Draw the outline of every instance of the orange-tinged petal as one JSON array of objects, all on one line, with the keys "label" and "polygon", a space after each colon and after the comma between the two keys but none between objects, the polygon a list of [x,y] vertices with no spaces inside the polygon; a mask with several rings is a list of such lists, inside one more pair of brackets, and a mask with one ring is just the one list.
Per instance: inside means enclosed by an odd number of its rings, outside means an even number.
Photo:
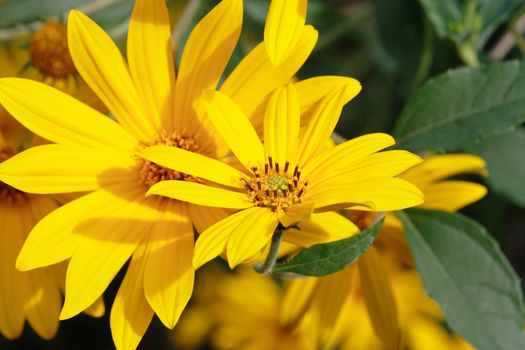
[{"label": "orange-tinged petal", "polygon": [[138,140],[150,140],[156,136],[155,126],[152,122],[145,107],[142,103],[131,77],[126,63],[119,50],[110,37],[93,21],[77,10],[72,10],[69,15],[68,22],[68,42],[71,55],[77,69],[84,80],[104,103],[123,127]]},{"label": "orange-tinged petal", "polygon": [[66,278],[66,292],[64,305],[59,318],[63,320],[74,316],[86,309],[101,295],[118,272],[133,253],[148,233],[159,214],[155,203],[140,196],[103,218],[86,219],[79,224],[78,232],[82,237],[82,241],[76,249],[69,263]]},{"label": "orange-tinged petal", "polygon": [[151,120],[157,129],[160,129],[162,124],[167,130],[172,130],[173,117],[173,103],[175,90],[175,75],[169,15],[164,0],[139,0],[135,3],[130,23],[127,41],[127,55],[131,76],[138,93],[141,98]]},{"label": "orange-tinged petal", "polygon": [[240,188],[241,184],[240,179],[246,175],[233,167],[221,161],[193,152],[188,151],[180,148],[160,145],[144,149],[139,154],[139,156],[162,166],[172,169],[204,179],[227,186]]},{"label": "orange-tinged petal", "polygon": [[204,90],[215,88],[232,53],[240,34],[243,15],[243,5],[242,0],[223,0],[198,23],[192,31],[185,45],[179,68],[176,86],[175,109],[175,117],[178,123],[175,127],[178,131],[187,130],[192,135],[200,128],[193,107],[195,100],[201,95]]},{"label": "orange-tinged petal", "polygon": [[221,87],[220,91],[230,97],[250,119],[254,112],[265,100],[272,91],[286,83],[290,82],[292,78],[306,60],[312,51],[318,39],[318,32],[311,26],[306,26],[299,41],[294,50],[280,66],[273,65],[266,54],[264,42],[260,43],[246,55],[224,82]]},{"label": "orange-tinged petal", "polygon": [[[285,164],[295,157],[299,135],[300,121],[300,107],[297,92],[293,84],[289,84],[277,90],[271,96],[268,102],[264,122],[264,144],[266,159],[272,158],[274,164],[280,165],[281,169],[285,169]],[[295,164],[289,164],[289,172],[293,171]]]},{"label": "orange-tinged petal", "polygon": [[[86,218],[93,217],[104,217],[106,213],[110,213],[127,204],[130,196],[134,195],[133,190],[127,183],[94,192],[81,197],[53,211],[36,224],[26,240],[22,249],[19,254],[16,264],[17,269],[24,271],[57,263],[70,258],[83,239],[78,230],[79,222]],[[136,195],[143,194],[140,190]]]},{"label": "orange-tinged petal", "polygon": [[306,129],[299,142],[298,151],[298,164],[305,164],[310,158],[323,149],[323,146],[332,133],[339,118],[341,112],[344,105],[358,94],[361,89],[360,83],[356,80],[352,79],[349,83],[338,90],[333,91],[320,101],[317,105],[310,121]]},{"label": "orange-tinged petal", "polygon": [[2,78],[0,82],[0,103],[27,128],[38,135],[53,142],[69,145],[86,146],[96,148],[112,148],[131,151],[135,145],[135,141],[131,137],[123,128],[113,121],[90,107],[76,100],[68,95],[45,84],[25,79],[15,78]]},{"label": "orange-tinged petal", "polygon": [[59,317],[62,300],[58,286],[55,282],[53,277],[48,269],[37,269],[37,270],[26,272],[28,275],[28,283],[26,291],[26,298],[25,311],[28,321],[37,334],[44,339],[49,340],[54,337],[58,329],[59,323],[58,317]]},{"label": "orange-tinged petal", "polygon": [[4,203],[0,203],[0,306],[0,331],[7,339],[14,339],[20,336],[22,332],[24,323],[24,297],[27,287],[26,276],[22,273],[16,270],[14,264],[16,257],[18,251],[22,245],[26,234],[25,229],[26,224],[19,212],[13,206],[9,206]]},{"label": "orange-tinged petal", "polygon": [[240,222],[236,229],[231,231],[226,250],[229,265],[232,269],[241,263],[250,259],[260,254],[260,252],[270,240],[278,223],[277,217],[272,211],[265,208],[256,208],[257,210]]},{"label": "orange-tinged petal", "polygon": [[402,349],[400,345],[402,340],[395,301],[386,270],[380,257],[379,253],[375,247],[371,246],[366,253],[361,256],[357,262],[363,295],[371,322],[376,333],[387,349]]},{"label": "orange-tinged petal", "polygon": [[194,268],[196,269],[226,251],[226,245],[233,231],[237,230],[240,225],[251,216],[256,215],[259,211],[267,209],[256,207],[252,208],[246,209],[233,214],[211,226],[203,232],[202,232],[196,242],[193,261]]},{"label": "orange-tinged petal", "polygon": [[145,294],[149,304],[166,327],[173,329],[193,292],[194,272],[192,264],[194,241],[193,227],[188,218],[186,204],[178,202],[169,202],[163,210],[153,227],[148,250],[148,257],[145,268],[144,283]]},{"label": "orange-tinged petal", "polygon": [[146,196],[155,195],[160,195],[186,202],[201,205],[213,207],[236,209],[244,209],[253,205],[246,193],[238,192],[193,182],[176,180],[162,181],[149,188]]},{"label": "orange-tinged petal", "polygon": [[95,150],[79,146],[50,144],[30,148],[0,164],[0,180],[25,192],[42,194],[93,191],[105,186],[130,180],[133,175],[131,171],[136,162],[129,153],[101,150]]},{"label": "orange-tinged petal", "polygon": [[453,212],[457,211],[468,205],[477,201],[486,195],[487,189],[485,186],[472,182],[452,180],[448,180],[432,184],[424,188],[425,202],[419,206],[423,208]]},{"label": "orange-tinged petal", "polygon": [[277,66],[281,65],[289,56],[299,41],[303,31],[306,19],[307,0],[272,0],[270,4],[265,26],[264,37],[264,41],[267,53],[272,63]]},{"label": "orange-tinged petal", "polygon": [[141,244],[137,249],[132,258],[123,281],[118,291],[111,309],[110,322],[112,336],[115,346],[119,350],[129,350],[136,349],[142,337],[146,331],[152,319],[154,313],[147,301],[144,294],[144,286],[143,282],[145,266],[147,259],[145,255],[145,244]]},{"label": "orange-tinged petal", "polygon": [[219,208],[196,205],[188,203],[189,214],[191,221],[199,234],[203,232],[209,227],[214,224],[225,218],[230,214],[229,210],[223,208]]},{"label": "orange-tinged petal", "polygon": [[222,93],[218,91],[209,91],[200,101],[207,113],[210,120],[229,147],[246,169],[251,169],[252,166],[261,166],[264,162],[264,150],[257,134],[250,122],[239,108],[232,100]]}]

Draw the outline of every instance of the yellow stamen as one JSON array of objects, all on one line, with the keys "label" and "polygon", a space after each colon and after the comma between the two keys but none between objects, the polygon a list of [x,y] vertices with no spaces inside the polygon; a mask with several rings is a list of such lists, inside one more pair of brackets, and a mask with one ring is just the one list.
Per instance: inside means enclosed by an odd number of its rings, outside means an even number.
[{"label": "yellow stamen", "polygon": [[[148,160],[143,159],[139,159],[139,182],[143,184],[148,188],[161,181],[168,180],[183,180],[187,181],[200,182],[200,179],[190,175],[158,165]],[[199,152],[199,147],[194,138],[183,136],[176,132],[169,135],[162,132],[158,139],[154,142],[144,144],[144,147],[159,145],[165,145],[179,148],[193,152]]]},{"label": "yellow stamen", "polygon": [[[0,181],[0,203],[4,203],[10,205],[18,204],[23,201],[27,198],[27,194],[16,189]],[[0,150],[0,163],[10,158],[15,155],[15,151],[9,147],[5,147]]]},{"label": "yellow stamen", "polygon": [[252,167],[253,177],[249,180],[242,178],[241,183],[248,193],[252,202],[257,206],[268,207],[274,210],[285,209],[297,203],[301,202],[300,198],[305,192],[308,182],[300,180],[300,171],[296,166],[292,175],[288,174],[288,169],[289,163],[287,162],[284,170],[269,157],[267,162],[264,166],[264,173],[261,174],[257,167]]},{"label": "yellow stamen", "polygon": [[29,51],[32,65],[38,69],[45,77],[51,77],[57,79],[62,79],[77,73],[77,72],[69,52],[67,40],[67,29],[66,25],[55,21],[48,21],[34,34],[29,43]]}]

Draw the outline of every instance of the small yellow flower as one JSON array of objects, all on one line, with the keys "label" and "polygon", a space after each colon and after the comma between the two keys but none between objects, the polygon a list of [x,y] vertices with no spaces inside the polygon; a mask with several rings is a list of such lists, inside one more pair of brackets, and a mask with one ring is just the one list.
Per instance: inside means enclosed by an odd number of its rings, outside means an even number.
[{"label": "small yellow flower", "polygon": [[[161,195],[197,204],[241,210],[207,229],[202,233],[197,241],[193,263],[196,268],[225,251],[231,267],[251,259],[265,247],[279,224],[286,228],[308,219],[313,211],[327,211],[344,208],[378,211],[395,210],[422,204],[422,194],[415,186],[394,176],[420,162],[420,158],[406,151],[396,151],[376,152],[394,144],[393,138],[385,134],[372,134],[357,138],[328,149],[324,148],[338,120],[342,107],[360,91],[360,83],[347,77],[344,86],[330,90],[312,109],[309,116],[303,115],[310,120],[302,133],[300,129],[301,106],[297,91],[293,84],[280,88],[269,99],[264,120],[264,147],[247,117],[231,99],[219,92],[211,92],[202,101],[202,108],[206,110],[211,121],[244,168],[244,171],[212,159],[208,159],[182,150],[159,146],[146,149],[141,155],[157,163],[227,187],[221,188],[202,183],[177,181],[163,181],[151,187],[148,193]],[[177,160],[186,159],[184,164]]]},{"label": "small yellow flower", "polygon": [[[89,192],[49,214],[32,230],[17,260],[17,267],[22,270],[30,270],[70,259],[66,279],[66,298],[60,317],[64,319],[74,316],[92,304],[104,291],[127,260],[132,259],[111,310],[112,335],[118,349],[132,349],[136,347],[155,313],[167,327],[174,327],[192,292],[194,273],[192,262],[194,238],[193,224],[200,232],[227,214],[225,210],[200,206],[158,197],[146,199],[145,194],[150,186],[161,180],[176,179],[195,184],[203,180],[190,174],[161,167],[136,155],[145,146],[164,145],[196,154],[219,158],[228,155],[227,146],[206,118],[193,109],[194,102],[204,90],[216,88],[240,35],[243,13],[242,0],[223,0],[195,26],[185,44],[177,72],[174,66],[168,14],[164,0],[137,0],[132,14],[127,41],[127,63],[109,36],[94,22],[78,11],[71,11],[68,21],[68,42],[72,59],[79,74],[107,107],[116,120],[111,119],[73,98],[42,84],[22,79],[1,79],[0,84],[0,103],[26,127],[54,144],[34,147],[11,158],[0,166],[0,180],[24,192],[43,194]],[[256,121],[256,111],[274,89],[291,79],[309,55],[317,39],[317,32],[310,26],[304,26],[300,38],[283,64],[275,66],[266,55],[264,43],[260,43],[243,59],[221,85],[221,91],[239,104],[245,113]]]},{"label": "small yellow flower", "polygon": [[[425,296],[414,268],[409,248],[404,236],[402,224],[393,213],[386,213],[385,222],[373,246],[352,266],[336,274],[316,279],[312,278],[292,282],[288,289],[286,319],[299,319],[307,308],[311,319],[311,329],[316,331],[316,343],[323,348],[329,348],[343,342],[349,349],[365,349],[377,347],[397,348],[404,343],[415,349],[430,349],[429,341],[417,336],[417,327],[421,326],[421,332],[426,332],[439,344],[452,344],[450,348],[469,348],[465,343],[449,336],[436,324],[444,319],[434,302]],[[475,174],[486,175],[485,162],[481,158],[469,154],[432,155],[399,176],[417,185],[425,196],[425,202],[417,207],[438,210],[455,211],[482,198],[487,191],[484,186],[472,182],[448,179],[448,177],[465,174]],[[374,213],[359,211],[352,211],[343,213],[362,229],[368,227],[374,219]],[[417,283],[404,283],[405,279],[399,275],[414,275],[408,279],[417,279]],[[344,324],[352,324],[355,335],[348,337],[345,332],[349,329]],[[411,297],[403,298],[396,289],[410,293]],[[415,312],[415,319],[409,318],[405,313],[411,310]],[[296,300],[313,300],[309,306]],[[370,320],[370,327],[365,327],[363,319]],[[425,314],[431,314],[433,319],[425,321]],[[303,293],[303,299],[297,299],[297,293]],[[331,300],[328,305],[323,300]]]}]

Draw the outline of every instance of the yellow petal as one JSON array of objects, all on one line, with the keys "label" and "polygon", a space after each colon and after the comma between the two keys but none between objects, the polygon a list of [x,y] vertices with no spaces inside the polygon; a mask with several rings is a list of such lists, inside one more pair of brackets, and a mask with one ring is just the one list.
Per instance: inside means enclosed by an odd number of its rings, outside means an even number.
[{"label": "yellow petal", "polygon": [[196,205],[188,203],[189,214],[190,218],[196,229],[199,234],[203,232],[209,227],[216,223],[225,218],[230,214],[229,210],[222,208],[218,208]]},{"label": "yellow petal", "polygon": [[[289,84],[277,90],[271,96],[267,106],[264,122],[264,137],[265,159],[272,157],[272,162],[284,170],[286,163],[295,158],[300,126],[300,107],[297,92],[293,84]],[[290,164],[288,170],[291,174],[296,164]]]},{"label": "yellow petal", "polygon": [[193,107],[194,102],[201,95],[204,90],[215,88],[232,53],[240,34],[243,14],[243,4],[241,0],[223,0],[198,23],[192,31],[185,45],[181,60],[176,84],[175,115],[179,124],[175,126],[177,131],[187,129],[190,134],[194,134],[200,127],[196,123],[196,117]]},{"label": "yellow petal", "polygon": [[305,25],[307,5],[307,0],[272,0],[270,4],[265,26],[264,37],[264,41],[267,53],[273,64],[277,66],[281,65],[288,57],[299,41]]},{"label": "yellow petal", "polygon": [[272,211],[265,208],[256,208],[252,215],[245,217],[233,231],[232,229],[228,242],[226,251],[229,265],[232,269],[241,263],[252,258],[260,253],[261,249],[269,242],[273,234],[278,223],[277,217]]},{"label": "yellow petal", "polygon": [[223,162],[200,154],[175,147],[165,146],[160,145],[147,148],[140,152],[139,156],[160,165],[183,173],[188,174],[217,183],[227,186],[234,187],[241,187],[240,179],[247,176],[235,168]]},{"label": "yellow petal", "polygon": [[393,178],[378,178],[364,179],[350,183],[341,183],[342,179],[334,179],[328,183],[319,186],[311,191],[307,191],[303,196],[303,200],[315,202],[316,210],[333,210],[345,208],[360,210],[379,211],[394,211],[416,206],[423,202],[423,195],[419,189],[412,184],[399,178]]},{"label": "yellow petal", "polygon": [[37,334],[44,339],[49,340],[54,337],[58,329],[59,323],[58,317],[59,317],[62,300],[58,285],[54,283],[54,279],[49,270],[42,269],[26,272],[28,275],[28,287],[26,291],[27,295],[25,310],[28,321]]},{"label": "yellow petal", "polygon": [[[320,76],[302,80],[295,84],[301,105],[301,110],[302,118],[304,118],[304,114],[312,107],[327,95],[335,90],[339,90],[348,85],[353,83],[354,79],[342,76]],[[301,122],[306,123],[303,119]]]},{"label": "yellow petal", "polygon": [[298,203],[300,204],[295,204],[285,210],[280,210],[277,212],[279,221],[285,228],[295,225],[299,222],[305,220],[309,219],[313,211],[314,207],[314,203]]},{"label": "yellow petal", "polygon": [[335,325],[339,315],[343,308],[346,300],[350,294],[352,277],[353,270],[348,268],[339,272],[320,278],[317,284],[312,301],[312,327],[318,330],[318,333],[321,338],[321,343],[326,343],[326,340],[330,335]]},{"label": "yellow petal", "polygon": [[233,152],[239,160],[248,170],[253,166],[261,166],[264,162],[264,150],[258,136],[250,122],[239,108],[232,100],[222,93],[217,91],[212,92],[210,91],[200,100],[206,110],[210,120]]},{"label": "yellow petal", "polygon": [[156,184],[149,189],[146,195],[160,195],[178,200],[195,204],[213,207],[236,209],[244,209],[253,205],[249,199],[249,196],[245,193],[233,191],[187,181],[171,180],[169,181],[162,181]]},{"label": "yellow petal", "polygon": [[314,213],[309,220],[303,220],[297,224],[300,230],[294,229],[286,230],[283,239],[288,242],[295,244],[301,247],[309,247],[316,244],[326,243],[346,238],[359,233],[359,229],[352,222],[336,212],[326,212],[322,213]]},{"label": "yellow petal", "polygon": [[87,149],[79,146],[50,144],[30,148],[0,164],[0,180],[25,192],[42,194],[93,191],[105,186],[124,181],[133,181],[131,170],[135,163],[134,159],[127,153]]},{"label": "yellow petal", "polygon": [[73,317],[87,308],[101,295],[118,272],[137,248],[143,239],[148,233],[154,221],[158,216],[158,211],[150,207],[151,201],[137,199],[111,213],[114,217],[101,219],[86,219],[79,225],[78,232],[82,237],[82,241],[76,249],[69,263],[66,278],[66,292],[64,305],[60,316],[61,320]]},{"label": "yellow petal", "polygon": [[66,94],[47,85],[34,81],[16,78],[2,78],[0,82],[0,103],[27,128],[45,139],[58,143],[69,145],[86,146],[96,148],[114,148],[129,151],[135,146],[135,142],[123,128],[110,119]]},{"label": "yellow petal", "polygon": [[131,350],[136,349],[142,337],[146,331],[152,319],[154,313],[147,302],[144,293],[144,286],[143,282],[145,266],[147,258],[144,256],[145,250],[145,244],[138,247],[132,258],[122,283],[115,298],[111,311],[110,320],[111,331],[115,347],[119,350]]},{"label": "yellow petal", "polygon": [[315,278],[298,278],[287,282],[285,285],[285,290],[283,298],[281,300],[279,318],[280,316],[280,323],[286,326],[293,328],[298,324],[299,324],[303,317],[310,307],[312,296],[319,279]]},{"label": "yellow petal", "polygon": [[374,246],[371,246],[366,253],[361,256],[357,262],[363,295],[371,322],[378,337],[388,349],[401,349],[401,336],[400,327],[398,321],[397,310],[394,298],[388,277],[378,252]]},{"label": "yellow petal", "polygon": [[277,66],[273,65],[266,54],[264,42],[259,44],[246,55],[224,82],[219,90],[228,96],[239,106],[246,116],[251,118],[254,112],[271,92],[284,84],[289,82],[306,60],[312,51],[317,41],[318,33],[312,26],[305,26],[301,37],[293,52],[288,57],[281,66]]},{"label": "yellow petal", "polygon": [[315,157],[307,162],[301,170],[304,177],[310,176],[313,178],[324,172],[328,172],[334,168],[345,168],[354,163],[358,164],[358,161],[378,151],[395,144],[395,140],[390,135],[382,133],[372,133],[355,138],[333,147],[326,149]]},{"label": "yellow petal", "polygon": [[24,271],[57,263],[70,258],[75,250],[84,238],[78,234],[79,222],[88,217],[103,217],[106,213],[114,211],[127,203],[126,193],[133,195],[128,184],[97,191],[79,198],[57,209],[49,214],[39,222],[35,226],[29,235],[17,259],[16,265],[17,269]]},{"label": "yellow petal", "polygon": [[99,318],[105,315],[105,305],[104,301],[103,296],[101,296],[89,307],[83,312],[92,317]]},{"label": "yellow petal", "polygon": [[352,80],[339,90],[335,90],[322,99],[317,105],[310,121],[306,128],[305,132],[300,139],[298,149],[298,164],[303,164],[314,155],[324,148],[323,146],[332,133],[336,125],[343,107],[345,104],[358,94],[361,89],[360,83],[356,80]]},{"label": "yellow petal", "polygon": [[22,273],[16,270],[14,265],[17,253],[23,243],[24,238],[27,234],[25,226],[26,224],[21,214],[13,206],[9,206],[4,203],[0,203],[0,310],[0,331],[7,339],[15,339],[21,335],[23,328],[25,315],[23,307],[25,302],[24,297],[24,291],[27,287],[26,276]]},{"label": "yellow petal", "polygon": [[126,63],[117,47],[109,36],[93,21],[77,10],[72,10],[69,15],[68,22],[68,40],[71,56],[77,69],[84,80],[104,103],[119,122],[129,133],[139,140],[150,140],[156,136],[155,126],[152,122],[135,88]]},{"label": "yellow petal", "polygon": [[486,164],[484,160],[480,157],[468,154],[448,154],[444,155],[436,155],[426,158],[422,164],[407,171],[402,176],[403,178],[413,183],[425,191],[424,187],[432,183],[455,175],[466,174],[477,174],[485,176],[487,175]]},{"label": "yellow petal", "polygon": [[145,294],[149,304],[166,327],[173,329],[193,292],[194,272],[192,264],[194,240],[193,228],[189,220],[186,205],[178,202],[170,202],[163,210],[162,214],[155,223],[150,238],[150,242],[144,278],[144,286]]},{"label": "yellow petal", "polygon": [[169,131],[171,129],[175,83],[175,76],[169,16],[164,0],[137,0],[131,16],[127,42],[127,56],[132,80],[153,124],[158,130],[163,124]]},{"label": "yellow petal", "polygon": [[[326,167],[312,175],[323,179],[323,183],[330,181],[339,181],[333,179],[340,178],[341,183],[351,182],[365,178],[397,176],[404,171],[424,161],[418,156],[407,151],[399,150],[391,150],[372,154],[351,164],[344,164],[344,166],[337,165],[331,168]],[[309,187],[310,190],[321,183],[317,182],[313,182]]]},{"label": "yellow petal", "polygon": [[193,266],[196,269],[226,251],[226,245],[233,231],[234,231],[248,218],[254,215],[256,215],[260,210],[266,210],[255,206],[254,208],[245,209],[233,214],[211,226],[200,235],[196,242],[193,261]]},{"label": "yellow petal", "polygon": [[425,202],[419,206],[423,208],[453,212],[457,211],[466,206],[477,201],[486,195],[488,189],[484,186],[476,183],[464,181],[449,180],[447,181],[443,181],[430,185],[424,188]]}]

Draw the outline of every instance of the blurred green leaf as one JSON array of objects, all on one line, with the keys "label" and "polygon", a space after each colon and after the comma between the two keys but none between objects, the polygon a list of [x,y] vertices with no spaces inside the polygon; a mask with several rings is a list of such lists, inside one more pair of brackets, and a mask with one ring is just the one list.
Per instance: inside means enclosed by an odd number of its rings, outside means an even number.
[{"label": "blurred green leaf", "polygon": [[274,267],[273,272],[282,273],[282,272],[293,273],[310,276],[322,276],[337,272],[343,269],[357,260],[368,248],[373,242],[384,220],[383,218],[371,227],[363,231],[359,234],[339,241],[316,245],[302,251],[297,255],[285,263],[279,264]]},{"label": "blurred green leaf", "polygon": [[8,27],[25,23],[32,22],[38,19],[42,19],[63,14],[68,10],[89,3],[89,0],[66,0],[62,1],[50,0],[6,0],[0,7],[0,28]]},{"label": "blurred green leaf", "polygon": [[497,26],[506,21],[510,18],[517,9],[524,2],[521,0],[478,0],[479,12],[480,15],[483,19],[483,26],[484,32],[483,36],[486,38],[495,30]]},{"label": "blurred green leaf", "polygon": [[524,184],[525,174],[525,158],[523,155],[525,148],[525,130],[521,129],[512,131],[484,139],[481,143],[468,148],[468,152],[479,155],[486,160],[489,173],[488,182],[493,190],[511,200],[516,204],[525,207],[525,188]]},{"label": "blurred green leaf", "polygon": [[433,0],[419,0],[427,15],[434,26],[437,34],[442,38],[449,37],[451,32],[450,24],[460,21],[461,17],[461,10],[456,0],[441,0],[437,1]]},{"label": "blurred green leaf", "polygon": [[409,101],[402,112],[394,130],[394,135],[398,140],[398,147],[418,151],[432,150],[437,151],[455,151],[460,150],[488,136],[507,131],[525,120],[525,66],[520,60],[500,63],[495,63],[479,68],[462,68],[449,71],[427,82]]},{"label": "blurred green leaf", "polygon": [[524,305],[519,279],[493,239],[480,224],[462,215],[435,211],[413,209],[398,214],[404,224],[406,234],[420,274],[423,280],[427,293],[439,303],[451,328],[477,348],[490,350],[507,349],[525,349],[524,316]]}]

